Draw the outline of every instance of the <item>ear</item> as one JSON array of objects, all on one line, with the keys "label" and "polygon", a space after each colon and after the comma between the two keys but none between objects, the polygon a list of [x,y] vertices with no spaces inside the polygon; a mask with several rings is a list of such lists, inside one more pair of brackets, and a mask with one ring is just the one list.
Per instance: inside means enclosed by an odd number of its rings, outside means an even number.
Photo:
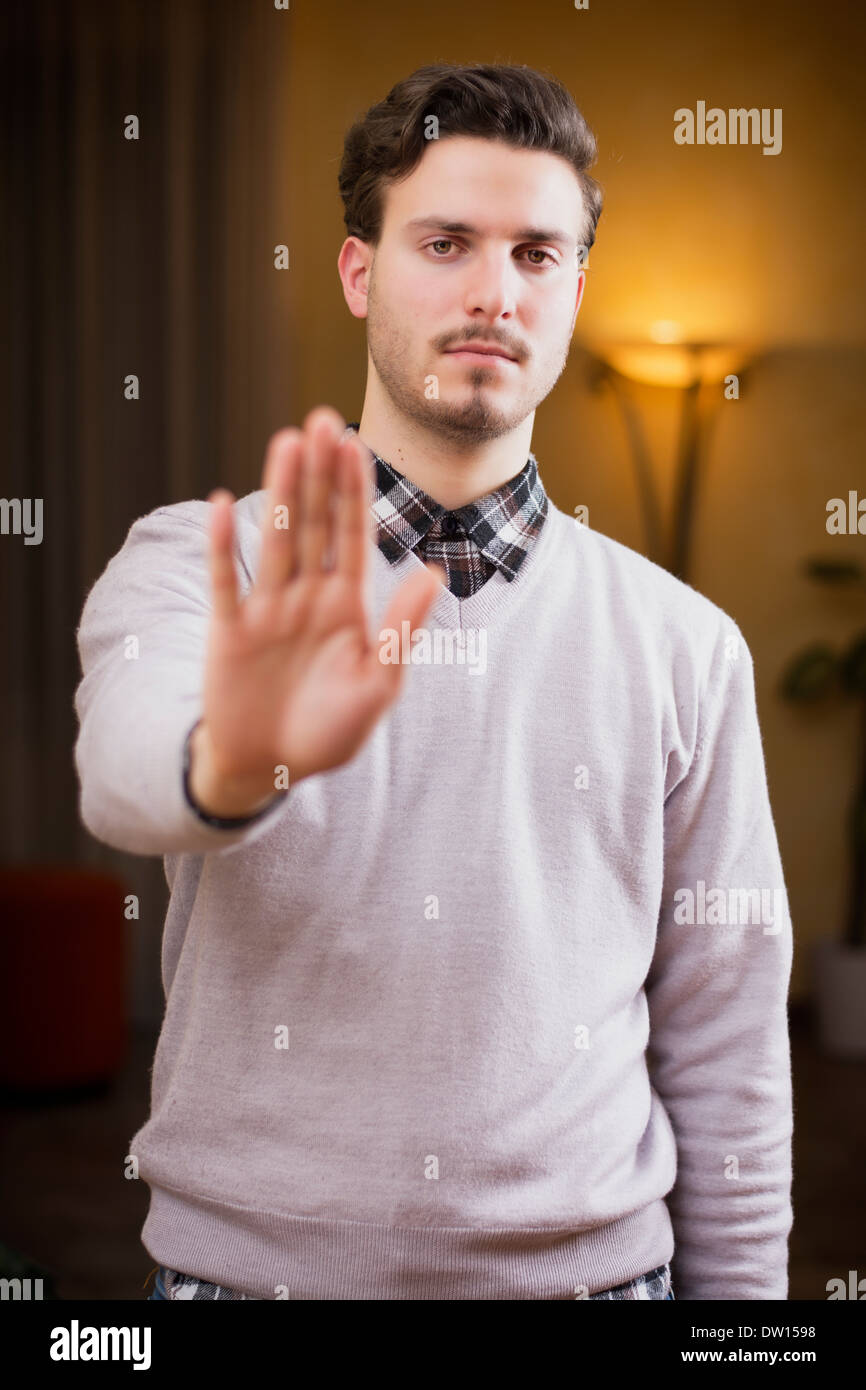
[{"label": "ear", "polygon": [[374,252],[372,245],[354,236],[350,236],[344,242],[338,257],[338,269],[346,301],[351,313],[356,317],[364,319],[367,315],[367,295],[369,274]]},{"label": "ear", "polygon": [[578,279],[577,289],[574,312],[571,325],[570,336],[573,335],[576,321],[582,300],[586,281],[586,272],[581,269]]}]

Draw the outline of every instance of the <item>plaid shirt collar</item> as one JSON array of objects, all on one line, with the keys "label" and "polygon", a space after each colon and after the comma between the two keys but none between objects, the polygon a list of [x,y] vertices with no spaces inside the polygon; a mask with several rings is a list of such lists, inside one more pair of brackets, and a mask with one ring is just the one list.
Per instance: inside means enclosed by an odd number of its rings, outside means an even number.
[{"label": "plaid shirt collar", "polygon": [[[507,483],[478,500],[450,512],[374,453],[375,470],[372,508],[376,519],[378,547],[391,564],[397,563],[407,551],[413,551],[424,560],[436,562],[446,569],[449,590],[458,598],[470,597],[498,568],[509,582],[515,577],[538,536],[548,512],[548,499],[532,452],[522,470]],[[347,430],[358,431],[359,422],[347,424]]]}]

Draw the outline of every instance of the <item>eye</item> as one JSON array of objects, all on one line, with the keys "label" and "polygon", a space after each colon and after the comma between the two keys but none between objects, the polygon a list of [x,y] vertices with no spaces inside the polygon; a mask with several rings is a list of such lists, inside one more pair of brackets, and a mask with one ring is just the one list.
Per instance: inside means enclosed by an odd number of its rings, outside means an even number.
[{"label": "eye", "polygon": [[[529,254],[537,254],[546,256],[551,263],[555,265],[556,263],[555,258],[548,252],[544,251],[540,248],[529,248]],[[532,264],[540,266],[543,262],[532,262]]]}]

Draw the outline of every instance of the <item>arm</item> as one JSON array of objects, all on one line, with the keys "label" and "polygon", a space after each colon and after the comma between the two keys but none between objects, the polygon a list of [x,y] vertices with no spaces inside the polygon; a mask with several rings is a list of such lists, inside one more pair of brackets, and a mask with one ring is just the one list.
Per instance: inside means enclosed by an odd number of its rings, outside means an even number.
[{"label": "arm", "polygon": [[[74,757],[81,783],[80,814],[91,833],[114,847],[140,854],[197,853],[250,841],[270,827],[296,782],[350,761],[400,692],[406,676],[401,665],[381,661],[379,643],[370,637],[365,582],[374,541],[369,502],[371,455],[329,406],[311,411],[303,428],[280,431],[270,439],[264,467],[259,558],[249,591],[242,594],[234,558],[235,501],[225,489],[217,489],[206,506],[195,501],[159,509],[133,523],[124,545],[89,593],[77,633],[83,673],[74,701],[81,724]],[[411,574],[392,596],[381,624],[419,628],[443,580],[438,566]],[[285,769],[286,790],[276,778]]]},{"label": "arm", "polygon": [[[779,849],[771,809],[757,712],[752,657],[736,624],[720,614],[719,628],[700,702],[695,753],[688,772],[667,796],[664,809],[665,856],[664,883],[656,947],[646,989],[650,1015],[649,1059],[653,1084],[670,1118],[678,1146],[677,1178],[668,1200],[674,1229],[673,1281],[679,1298],[688,1300],[787,1299],[787,1242],[792,1223],[791,1188],[792,1098],[787,1003],[792,957],[792,934]],[[748,901],[737,889],[764,889],[763,899]],[[702,879],[706,900],[703,925],[699,920]],[[689,913],[688,889],[695,895],[695,912]],[[726,638],[736,639],[736,655],[726,648]]]}]

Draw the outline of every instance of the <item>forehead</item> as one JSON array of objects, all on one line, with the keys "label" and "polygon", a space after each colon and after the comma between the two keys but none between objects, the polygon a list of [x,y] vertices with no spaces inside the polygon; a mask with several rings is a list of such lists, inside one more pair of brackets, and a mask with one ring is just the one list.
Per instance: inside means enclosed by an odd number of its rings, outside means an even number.
[{"label": "forehead", "polygon": [[386,186],[383,232],[424,231],[419,219],[431,219],[439,225],[465,223],[488,235],[508,235],[531,227],[561,231],[574,244],[584,216],[581,192],[575,171],[564,158],[546,151],[511,147],[502,141],[460,136],[430,140],[418,164],[404,180]]}]

